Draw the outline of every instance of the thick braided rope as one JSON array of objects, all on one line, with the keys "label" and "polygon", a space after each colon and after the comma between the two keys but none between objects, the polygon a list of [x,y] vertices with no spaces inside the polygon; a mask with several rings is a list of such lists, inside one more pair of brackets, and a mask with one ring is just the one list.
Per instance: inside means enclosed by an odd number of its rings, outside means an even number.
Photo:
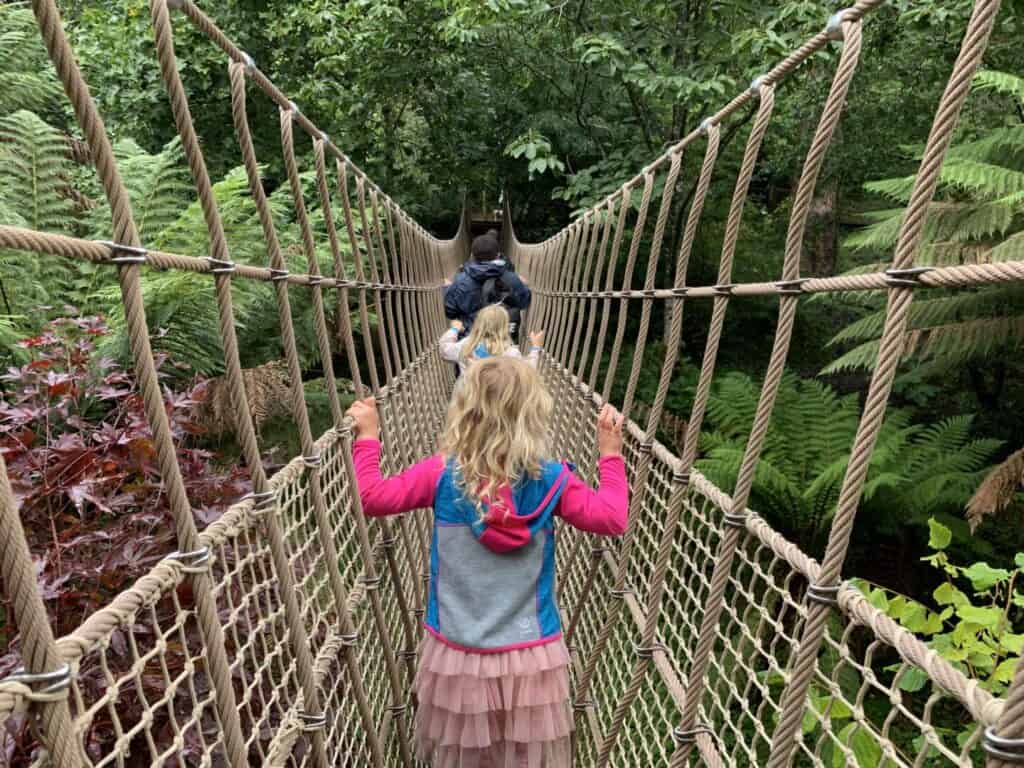
[{"label": "thick braided rope", "polygon": [[[603,225],[600,245],[594,270],[591,290],[593,294],[599,290],[601,278],[605,268],[608,247],[613,227],[613,204],[609,203],[601,219]],[[583,345],[583,351],[578,370],[576,374],[581,381],[586,378],[587,365],[598,312],[598,299],[592,295],[587,306],[587,325]]]},{"label": "thick braided rope", "polygon": [[[631,205],[632,195],[632,187],[626,184],[621,190],[618,200],[619,212],[615,228],[605,281],[605,291],[611,291],[614,286],[614,279],[625,228],[626,216]],[[588,381],[590,390],[596,390],[599,371],[602,363],[602,353],[604,349],[613,300],[609,297],[603,300],[594,361]],[[609,212],[614,204],[614,199],[609,201]]]},{"label": "thick braided rope", "polygon": [[[25,670],[29,673],[52,673],[60,670],[64,664],[56,644],[44,603],[38,589],[35,566],[19,519],[17,507],[6,471],[4,460],[0,455],[0,530],[5,532],[0,538],[0,577],[21,639],[20,648]],[[40,738],[55,768],[79,768],[88,763],[72,721],[67,688],[54,697],[40,694],[29,686],[10,682],[0,683],[0,723],[13,712],[27,707],[38,716]]]},{"label": "thick braided rope", "polygon": [[[902,348],[912,290],[898,286],[890,289],[886,323],[880,343],[878,358],[841,491],[823,562],[820,584],[827,587],[837,583],[848,545],[871,454],[880,429]],[[999,0],[978,0],[975,4],[962,47],[938,109],[903,223],[893,262],[894,268],[904,268],[911,264],[920,242],[925,212],[935,194],[942,161],[949,146],[974,73],[982,58],[999,6]],[[818,650],[824,634],[829,607],[815,601],[809,607],[799,646],[791,667],[791,678],[783,697],[780,718],[773,737],[768,768],[780,768],[789,764],[794,746],[794,738],[805,704],[806,691],[814,672]]]},{"label": "thick braided rope", "polygon": [[[375,286],[380,286],[380,277],[376,265],[375,250],[372,238],[372,231],[368,221],[366,210],[366,184],[360,177],[357,181],[357,202],[362,231],[362,237],[366,254],[369,262],[371,279]],[[383,310],[380,289],[375,287],[373,291],[374,306],[378,320],[377,325],[380,357],[383,359],[386,381],[392,379],[394,374],[385,327],[385,315]]]},{"label": "thick braided rope", "polygon": [[[283,153],[297,217],[299,222],[310,271],[317,270],[315,243],[304,201],[302,187],[294,151],[294,140],[291,126],[293,111],[281,110],[281,129]],[[313,314],[329,400],[336,427],[342,428],[343,419],[334,378],[332,358],[324,308],[319,287],[313,287]],[[377,590],[370,587],[369,594],[376,631],[380,642],[392,690],[393,704],[399,720],[403,722],[402,706],[404,698],[399,679],[395,657]],[[356,513],[356,526],[362,553],[365,584],[375,585],[378,581],[367,529],[356,494],[352,494]],[[314,507],[317,513],[318,527],[324,536],[325,554],[328,563],[338,562],[338,558],[330,532],[331,525],[318,483],[310,485],[314,492]],[[407,740],[400,737],[398,741],[403,764],[412,767],[412,759]],[[346,456],[346,472],[352,489],[357,487],[354,469],[350,472]],[[376,291],[379,326],[383,327],[384,319],[380,311],[379,292]],[[330,568],[331,576],[340,583],[340,574],[337,568]],[[343,441],[343,452],[347,454],[351,451],[348,443]],[[384,521],[385,535],[390,537],[389,523]],[[375,267],[372,272],[374,283],[379,282]],[[364,236],[366,233],[366,220],[363,214]],[[369,253],[373,265],[373,251],[371,246]]]},{"label": "thick braided rope", "polygon": [[[599,768],[606,766],[631,708],[641,688],[652,660],[658,623],[672,549],[688,484],[685,475],[674,473],[664,528],[659,543],[644,612],[641,636],[629,683],[619,698],[610,728],[602,742],[598,758]],[[688,217],[677,263],[676,284],[682,284],[718,154],[720,132],[716,124],[707,127],[707,145],[698,182]],[[682,331],[682,301],[677,301],[672,306],[666,343],[666,350],[657,391],[646,426],[644,440],[653,441],[674,368]],[[652,248],[660,244],[671,199],[666,203],[663,197],[662,213],[659,217]],[[671,164],[666,185],[665,198],[671,198],[670,190],[674,188],[679,166],[678,158]],[[641,486],[640,493],[649,493],[646,484]],[[653,286],[653,274],[648,280]],[[679,274],[679,265],[684,273]]]},{"label": "thick braided rope", "polygon": [[[138,265],[130,265],[119,269],[118,275],[136,374],[143,397],[145,412],[154,438],[161,477],[164,483],[176,529],[178,544],[182,551],[196,550],[197,533],[181,474],[152,354],[142,298]],[[126,188],[120,176],[106,130],[65,36],[54,0],[34,0],[33,8],[43,39],[90,149],[112,213],[113,235],[118,243],[133,246],[140,244]],[[212,583],[207,573],[194,577],[197,613],[207,653],[208,667],[214,687],[216,708],[223,730],[228,762],[234,768],[241,768],[245,763],[245,750],[222,632],[212,594]]]},{"label": "thick braided rope", "polygon": [[[192,120],[187,98],[177,66],[171,22],[166,0],[151,0],[151,14],[159,63],[182,145],[200,201],[215,263],[230,264],[231,260],[208,173]],[[232,304],[230,272],[215,275],[215,285],[219,316],[219,328],[230,396],[236,419],[236,434],[256,493],[266,493],[268,488],[249,408],[239,359]],[[265,518],[271,553],[283,603],[290,642],[296,659],[297,674],[306,706],[315,714],[320,714],[321,708],[313,667],[314,660],[304,625],[293,576],[289,563],[283,531],[277,514],[271,513]],[[327,768],[327,756],[323,733],[317,730],[312,733],[313,758],[316,765]]]},{"label": "thick braided rope", "polygon": [[[246,112],[245,67],[233,62],[230,66],[233,118],[250,188],[263,230],[271,268],[284,271],[286,266],[281,251],[276,228],[262,184]],[[282,343],[288,368],[293,418],[299,432],[301,450],[305,457],[317,454],[312,436],[293,324],[287,285],[284,281],[276,281],[274,285]],[[375,766],[383,765],[383,749],[380,745],[355,652],[343,655],[373,761]],[[320,538],[328,562],[336,562],[337,558],[321,486],[319,468],[311,468],[309,478],[309,485]],[[348,596],[337,568],[328,568],[329,582],[342,634],[352,635],[355,629],[347,607]],[[325,369],[331,364],[324,362]]]},{"label": "thick braided rope", "polygon": [[[799,180],[787,236],[787,244],[782,272],[784,281],[797,278],[805,226],[816,182],[840,117],[843,105],[859,59],[861,35],[860,22],[845,22],[843,51]],[[735,553],[743,531],[730,525],[724,532],[717,555],[688,679],[688,692],[680,727],[684,732],[693,728],[698,714],[703,686]],[[797,298],[784,294],[780,299],[779,320],[766,377],[738,476],[736,498],[730,513],[743,514],[756,466],[767,431],[788,352],[794,322]],[[689,748],[684,742],[673,757],[673,765],[682,765]],[[763,100],[770,94],[762,92],[762,111],[770,112],[772,105]],[[686,447],[686,453],[692,457],[696,448]],[[688,433],[688,442],[696,443],[696,434],[691,441]]]}]

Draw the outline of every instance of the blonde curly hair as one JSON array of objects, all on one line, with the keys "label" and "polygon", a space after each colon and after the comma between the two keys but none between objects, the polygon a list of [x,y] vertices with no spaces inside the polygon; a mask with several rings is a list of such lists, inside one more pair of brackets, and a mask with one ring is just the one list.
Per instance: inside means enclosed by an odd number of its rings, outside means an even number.
[{"label": "blonde curly hair", "polygon": [[441,452],[455,460],[458,487],[475,506],[482,519],[486,516],[484,506],[505,485],[514,485],[525,477],[539,477],[541,464],[547,454],[549,425],[553,403],[536,370],[526,363],[512,357],[490,357],[476,362],[466,371],[449,407],[446,425],[440,441]]},{"label": "blonde curly hair", "polygon": [[510,319],[507,311],[499,303],[485,307],[479,311],[475,318],[470,332],[461,349],[460,357],[464,365],[474,358],[476,350],[482,343],[490,356],[502,356],[514,345],[510,333]]}]

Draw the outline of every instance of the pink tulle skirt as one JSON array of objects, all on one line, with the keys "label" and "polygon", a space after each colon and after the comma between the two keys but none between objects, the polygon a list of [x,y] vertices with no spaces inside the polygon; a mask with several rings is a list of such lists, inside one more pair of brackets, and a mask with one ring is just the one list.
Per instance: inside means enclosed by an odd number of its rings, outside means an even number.
[{"label": "pink tulle skirt", "polygon": [[456,650],[427,633],[420,645],[420,660],[415,683],[418,706],[416,717],[417,757],[434,768],[570,768],[573,721],[569,705],[569,653],[561,640],[530,648],[491,654],[475,654]]}]

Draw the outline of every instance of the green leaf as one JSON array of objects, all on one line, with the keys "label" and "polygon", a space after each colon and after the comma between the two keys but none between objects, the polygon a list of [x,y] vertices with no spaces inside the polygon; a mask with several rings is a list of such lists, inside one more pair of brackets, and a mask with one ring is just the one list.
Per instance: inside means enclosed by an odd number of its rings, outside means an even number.
[{"label": "green leaf", "polygon": [[971,600],[965,594],[954,587],[948,582],[938,586],[932,594],[932,596],[939,605],[965,605],[970,604]]},{"label": "green leaf", "polygon": [[883,590],[879,589],[872,589],[868,595],[868,601],[871,605],[884,612],[888,612],[889,604],[887,598]]},{"label": "green leaf", "polygon": [[1015,555],[1014,560],[1015,565],[1019,568],[1024,568],[1024,552],[1020,552]]},{"label": "green leaf", "polygon": [[952,537],[952,533],[949,528],[937,522],[933,517],[928,520],[929,532],[929,546],[934,549],[941,550],[945,549],[951,543]]},{"label": "green leaf", "polygon": [[1006,650],[1011,653],[1019,655],[1024,653],[1024,634],[1017,634],[1006,631],[999,639],[1000,645]]},{"label": "green leaf", "polygon": [[1002,613],[1000,609],[993,607],[981,607],[970,605],[962,605],[957,608],[957,615],[966,622],[977,625],[995,631],[998,627],[1002,618]]},{"label": "green leaf", "polygon": [[[881,762],[882,751],[875,736],[860,724],[853,722],[844,727],[838,736],[839,740],[851,749],[857,762],[858,768],[876,768]],[[834,768],[845,768],[847,764],[845,754],[840,750],[836,748],[833,752],[832,764]]]},{"label": "green leaf", "polygon": [[919,691],[925,686],[929,679],[928,675],[922,670],[916,667],[912,667],[904,673],[899,682],[899,688],[904,691],[912,693]]},{"label": "green leaf", "polygon": [[989,590],[997,584],[1009,578],[1010,574],[1007,570],[999,568],[993,568],[984,562],[976,562],[964,571],[963,575],[971,581],[975,590],[979,592],[985,592]]},{"label": "green leaf", "polygon": [[1008,658],[999,664],[993,674],[993,679],[998,682],[1003,683],[1010,683],[1013,679],[1017,665],[1022,661],[1018,658]]}]

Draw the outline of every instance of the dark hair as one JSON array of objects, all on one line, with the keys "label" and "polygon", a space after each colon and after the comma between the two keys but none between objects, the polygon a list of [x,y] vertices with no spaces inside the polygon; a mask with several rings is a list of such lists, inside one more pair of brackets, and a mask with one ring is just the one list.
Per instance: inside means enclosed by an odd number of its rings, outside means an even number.
[{"label": "dark hair", "polygon": [[471,250],[472,257],[477,261],[482,262],[491,261],[499,257],[499,252],[498,243],[496,239],[488,235],[482,235],[477,237],[472,241]]}]

